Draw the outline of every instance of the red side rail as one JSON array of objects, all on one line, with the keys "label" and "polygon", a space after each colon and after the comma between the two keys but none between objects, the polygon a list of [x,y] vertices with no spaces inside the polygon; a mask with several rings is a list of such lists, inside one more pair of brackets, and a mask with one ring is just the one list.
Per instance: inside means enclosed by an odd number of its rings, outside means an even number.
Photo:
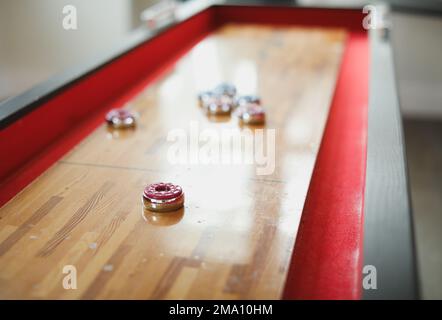
[{"label": "red side rail", "polygon": [[363,215],[367,141],[368,80],[369,49],[367,35],[359,33],[352,33],[349,38],[344,55],[338,80],[327,123],[314,170],[303,212],[284,294],[286,299],[360,299],[361,293]]}]

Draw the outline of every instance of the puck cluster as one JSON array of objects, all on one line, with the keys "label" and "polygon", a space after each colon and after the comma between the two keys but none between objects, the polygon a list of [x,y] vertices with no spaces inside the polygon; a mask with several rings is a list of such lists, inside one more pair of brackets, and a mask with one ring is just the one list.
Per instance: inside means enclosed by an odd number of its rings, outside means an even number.
[{"label": "puck cluster", "polygon": [[201,92],[198,96],[198,100],[199,106],[203,108],[207,115],[212,116],[228,116],[232,114],[239,119],[240,124],[249,125],[263,125],[265,122],[266,116],[265,110],[262,106],[260,97],[253,95],[237,95],[237,90],[235,86],[229,83],[221,83],[212,90]]}]

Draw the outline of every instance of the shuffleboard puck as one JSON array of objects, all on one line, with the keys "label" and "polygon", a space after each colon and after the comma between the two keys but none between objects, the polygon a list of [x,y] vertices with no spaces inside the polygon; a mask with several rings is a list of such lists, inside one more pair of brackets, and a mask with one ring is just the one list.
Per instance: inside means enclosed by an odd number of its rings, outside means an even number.
[{"label": "shuffleboard puck", "polygon": [[265,110],[262,106],[255,104],[245,104],[236,109],[235,114],[238,118],[241,124],[252,125],[261,125],[265,123],[266,118],[266,114]]},{"label": "shuffleboard puck", "polygon": [[174,211],[180,209],[184,204],[184,194],[182,188],[178,185],[170,183],[155,183],[149,185],[144,189],[143,196],[143,200],[144,206],[147,210],[157,212],[163,212]]},{"label": "shuffleboard puck", "polygon": [[107,113],[105,117],[105,120],[109,126],[116,129],[120,129],[131,128],[135,126],[136,124],[136,117],[135,113],[125,109],[113,109]]}]

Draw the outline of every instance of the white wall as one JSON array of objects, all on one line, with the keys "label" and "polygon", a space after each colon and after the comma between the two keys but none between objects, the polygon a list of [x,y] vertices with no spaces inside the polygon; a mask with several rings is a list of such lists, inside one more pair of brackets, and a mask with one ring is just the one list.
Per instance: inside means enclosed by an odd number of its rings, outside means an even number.
[{"label": "white wall", "polygon": [[[125,36],[134,25],[133,18],[132,1],[126,0],[1,0],[0,4],[0,99],[19,93],[61,71],[111,47]],[[62,28],[62,8],[68,4],[76,5],[78,18],[78,31],[67,31]]]},{"label": "white wall", "polygon": [[392,35],[397,77],[402,110],[405,117],[422,118],[438,118],[442,119],[442,15],[424,15],[397,13],[392,16],[393,28],[393,33]]}]

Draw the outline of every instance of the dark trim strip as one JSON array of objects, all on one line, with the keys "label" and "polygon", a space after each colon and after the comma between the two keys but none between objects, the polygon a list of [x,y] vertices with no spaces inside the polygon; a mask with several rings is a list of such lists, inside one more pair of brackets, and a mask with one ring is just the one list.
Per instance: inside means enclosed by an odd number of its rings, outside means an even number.
[{"label": "dark trim strip", "polygon": [[377,289],[363,290],[363,299],[418,299],[413,228],[408,183],[401,117],[395,82],[392,52],[389,41],[378,30],[374,30],[370,32],[371,48],[371,69],[369,101],[367,176],[366,177],[364,239],[364,265],[373,265],[377,271]]}]

